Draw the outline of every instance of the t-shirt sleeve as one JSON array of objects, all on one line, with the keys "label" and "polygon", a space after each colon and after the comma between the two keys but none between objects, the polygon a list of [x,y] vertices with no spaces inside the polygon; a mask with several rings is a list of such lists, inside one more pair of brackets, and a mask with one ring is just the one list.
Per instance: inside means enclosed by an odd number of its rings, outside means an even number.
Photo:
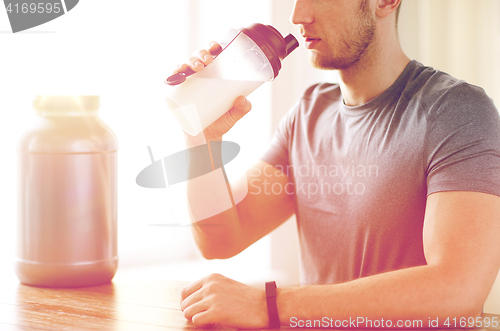
[{"label": "t-shirt sleeve", "polygon": [[288,169],[289,161],[289,150],[291,146],[292,133],[294,129],[295,121],[299,105],[297,102],[280,121],[276,130],[271,140],[269,147],[266,151],[260,158],[262,160],[279,169]]},{"label": "t-shirt sleeve", "polygon": [[435,105],[429,114],[425,145],[424,150],[426,158],[427,174],[427,194],[442,191],[472,191],[492,194],[500,196],[500,117],[491,99],[487,97],[483,90],[473,85],[462,83],[451,90]]}]

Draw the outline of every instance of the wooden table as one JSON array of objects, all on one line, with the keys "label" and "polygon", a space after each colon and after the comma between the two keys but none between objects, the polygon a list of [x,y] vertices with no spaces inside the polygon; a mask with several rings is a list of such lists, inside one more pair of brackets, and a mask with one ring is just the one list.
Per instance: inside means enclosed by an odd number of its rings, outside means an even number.
[{"label": "wooden table", "polygon": [[[145,279],[140,281],[116,277],[112,283],[94,287],[71,289],[51,289],[39,288],[22,285],[14,280],[1,283],[0,288],[0,331],[39,330],[47,331],[62,330],[136,331],[177,330],[199,330],[193,324],[185,319],[179,307],[180,301],[180,291],[188,283],[178,281]],[[500,321],[500,315],[484,314],[490,317],[497,316]]]},{"label": "wooden table", "polygon": [[0,331],[37,330],[88,330],[145,331],[195,329],[194,325],[185,319],[180,309],[180,292],[187,282],[149,280],[144,282],[136,281],[125,281],[117,279],[111,283],[93,287],[69,289],[52,289],[31,287],[17,283],[0,286]]}]

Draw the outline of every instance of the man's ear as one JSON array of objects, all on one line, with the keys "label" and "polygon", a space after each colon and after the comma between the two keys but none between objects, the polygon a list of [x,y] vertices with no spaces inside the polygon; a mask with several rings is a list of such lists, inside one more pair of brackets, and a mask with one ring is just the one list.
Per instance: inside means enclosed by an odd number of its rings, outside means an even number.
[{"label": "man's ear", "polygon": [[377,17],[382,18],[383,18],[389,15],[397,9],[397,8],[400,4],[402,0],[377,0],[376,13]]}]

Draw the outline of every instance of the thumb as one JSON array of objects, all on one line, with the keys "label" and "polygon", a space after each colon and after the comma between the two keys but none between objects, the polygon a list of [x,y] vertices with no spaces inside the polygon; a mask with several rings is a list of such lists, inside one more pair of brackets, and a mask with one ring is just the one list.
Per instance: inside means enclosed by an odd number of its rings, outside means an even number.
[{"label": "thumb", "polygon": [[241,96],[235,100],[232,108],[208,127],[205,131],[205,136],[221,137],[221,136],[229,131],[235,124],[239,120],[247,113],[251,110],[251,104],[245,97]]},{"label": "thumb", "polygon": [[233,121],[233,125],[235,123],[251,110],[252,106],[250,102],[249,102],[245,97],[241,96],[237,98],[233,104],[233,107],[229,110],[229,114],[234,122]]}]

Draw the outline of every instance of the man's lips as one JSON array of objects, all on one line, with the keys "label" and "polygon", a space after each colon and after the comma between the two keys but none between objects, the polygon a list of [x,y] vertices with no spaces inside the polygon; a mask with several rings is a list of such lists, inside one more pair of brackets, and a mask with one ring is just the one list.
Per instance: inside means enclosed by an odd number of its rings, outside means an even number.
[{"label": "man's lips", "polygon": [[318,42],[322,40],[319,38],[308,36],[303,36],[305,39],[305,47],[308,49],[313,49],[317,43]]},{"label": "man's lips", "polygon": [[309,42],[317,40],[322,40],[319,38],[308,36],[302,36],[304,37],[306,42]]}]

